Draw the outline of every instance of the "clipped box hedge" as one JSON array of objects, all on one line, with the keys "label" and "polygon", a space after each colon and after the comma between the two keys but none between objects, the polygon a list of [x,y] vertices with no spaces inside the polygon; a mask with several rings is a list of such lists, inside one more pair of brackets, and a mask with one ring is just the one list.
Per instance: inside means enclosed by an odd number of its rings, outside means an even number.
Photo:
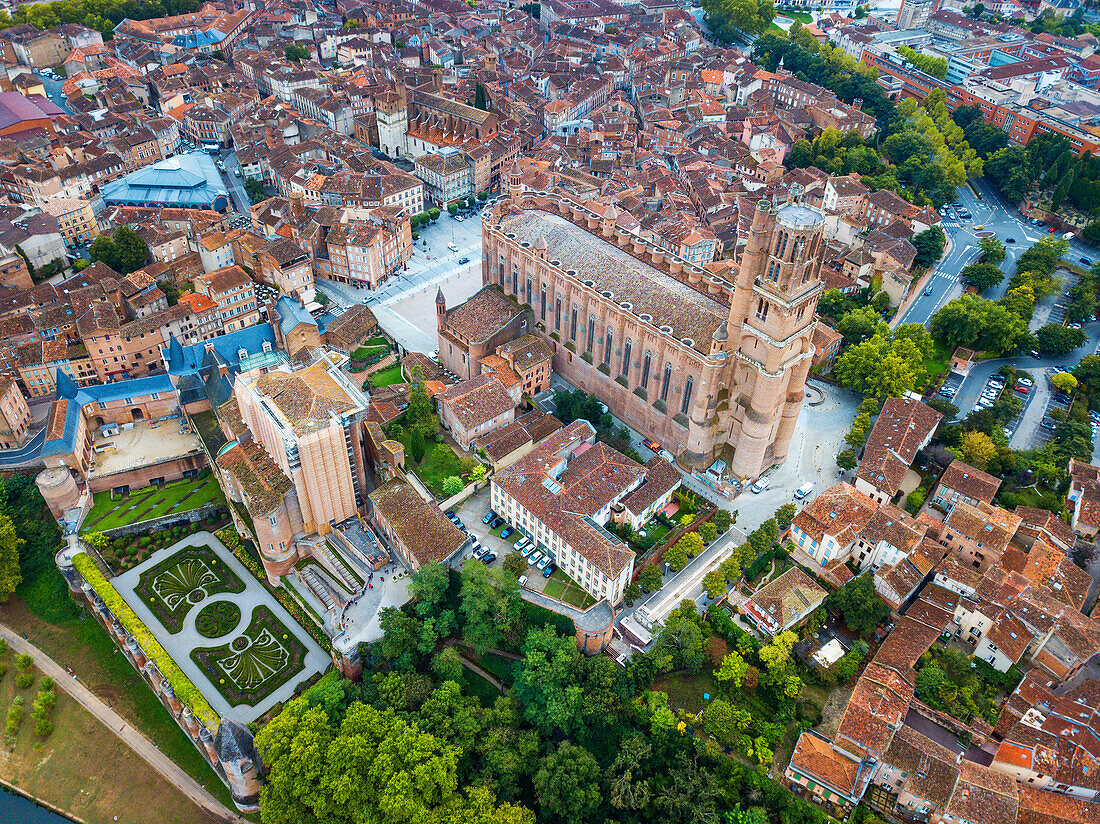
[{"label": "clipped box hedge", "polygon": [[153,661],[161,673],[166,678],[181,702],[189,707],[196,718],[204,724],[211,733],[216,732],[221,718],[210,705],[201,692],[182,671],[173,659],[155,638],[151,632],[113,586],[103,576],[93,561],[84,552],[72,557],[74,567],[102,600],[112,613],[135,639],[149,659]]}]

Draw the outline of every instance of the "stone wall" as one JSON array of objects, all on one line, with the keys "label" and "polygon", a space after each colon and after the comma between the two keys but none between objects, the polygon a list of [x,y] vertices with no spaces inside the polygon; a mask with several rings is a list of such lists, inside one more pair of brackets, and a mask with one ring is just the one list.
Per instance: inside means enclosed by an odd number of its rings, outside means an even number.
[{"label": "stone wall", "polygon": [[170,514],[103,531],[103,534],[109,538],[143,533],[185,524],[193,524],[215,515],[216,511],[227,509],[224,504],[211,503],[187,512]]}]

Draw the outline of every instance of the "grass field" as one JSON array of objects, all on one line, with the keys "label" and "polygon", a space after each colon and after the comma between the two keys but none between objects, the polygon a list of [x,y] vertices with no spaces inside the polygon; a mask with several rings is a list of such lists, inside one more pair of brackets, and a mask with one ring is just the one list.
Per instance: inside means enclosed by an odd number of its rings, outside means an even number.
[{"label": "grass field", "polygon": [[[28,690],[18,690],[15,683],[14,652],[8,655],[9,672],[0,680],[0,708],[5,716],[14,694],[24,696],[26,712],[12,750],[0,752],[0,777],[29,793],[94,824],[206,824],[213,821],[174,788],[62,690],[56,689],[57,702],[51,717],[54,727],[50,736],[44,739],[34,735],[31,711],[39,680]],[[210,782],[223,786],[208,770],[207,788],[212,789]],[[228,792],[218,795],[228,802]]]},{"label": "grass field", "polygon": [[543,591],[546,595],[559,599],[582,609],[586,609],[596,602],[591,596],[559,568],[552,573]]},{"label": "grass field", "polygon": [[371,374],[367,380],[374,387],[379,388],[399,383],[405,382],[402,372],[402,368],[399,363],[393,366]]},{"label": "grass field", "polygon": [[812,17],[810,13],[802,11],[789,10],[780,8],[776,8],[776,15],[798,20],[804,24],[808,24],[812,22]]},{"label": "grass field", "polygon": [[952,353],[949,349],[937,343],[934,351],[932,357],[923,361],[923,366],[927,376],[926,383],[930,381],[934,381],[938,375],[947,369]]},{"label": "grass field", "polygon": [[[51,625],[31,614],[17,596],[0,607],[0,621],[15,630],[24,633],[29,640],[63,666],[71,667],[83,683],[100,698],[108,701],[116,712],[139,729],[179,766],[201,783],[229,808],[234,808],[228,791],[151,690],[94,619],[67,619]],[[96,747],[85,746],[93,753],[100,743],[114,738],[101,730],[88,739],[96,742]]]},{"label": "grass field", "polygon": [[225,499],[216,480],[209,471],[205,471],[200,477],[192,481],[185,480],[167,484],[163,490],[151,487],[133,492],[128,497],[112,500],[109,491],[95,493],[93,507],[84,522],[83,532],[100,532],[165,515],[189,511],[211,503],[224,503]]},{"label": "grass field", "polygon": [[446,478],[452,476],[461,477],[465,471],[460,458],[447,443],[427,443],[423,461],[417,465],[411,455],[411,430],[402,428],[400,442],[404,445],[407,465],[436,497],[443,497],[443,484]]}]

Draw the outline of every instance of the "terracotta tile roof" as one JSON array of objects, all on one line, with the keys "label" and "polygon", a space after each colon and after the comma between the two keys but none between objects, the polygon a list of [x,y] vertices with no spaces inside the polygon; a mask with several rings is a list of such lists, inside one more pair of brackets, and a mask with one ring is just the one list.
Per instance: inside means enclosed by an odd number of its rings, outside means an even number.
[{"label": "terracotta tile roof", "polygon": [[940,485],[957,491],[969,498],[991,504],[1002,481],[959,460],[955,460],[949,466],[938,481]]},{"label": "terracotta tile roof", "polygon": [[892,669],[899,673],[907,673],[914,668],[921,655],[925,653],[939,637],[940,631],[905,615],[901,618],[882,644],[872,660],[875,664]]},{"label": "terracotta tile roof", "polygon": [[824,600],[827,594],[811,577],[797,567],[792,567],[777,578],[755,592],[749,600],[745,603],[745,607],[767,616],[780,628],[787,627],[800,616],[817,608]]},{"label": "terracotta tile roof", "polygon": [[328,324],[325,331],[326,341],[329,345],[347,352],[355,351],[374,331],[378,325],[376,317],[368,306],[356,305],[351,307],[336,319]]},{"label": "terracotta tile roof", "polygon": [[659,456],[655,456],[645,463],[645,479],[641,485],[622,500],[626,510],[633,514],[637,515],[643,512],[656,501],[676,488],[681,484],[682,477],[678,469],[666,459]]},{"label": "terracotta tile roof", "polygon": [[284,496],[293,489],[293,483],[256,440],[236,444],[217,457],[216,462],[221,469],[231,475],[244,493],[246,508],[253,517],[267,517],[283,504]]},{"label": "terracotta tile roof", "polygon": [[444,323],[444,330],[454,333],[468,342],[483,343],[518,317],[524,311],[494,288],[485,286],[463,304],[448,311]]},{"label": "terracotta tile roof", "polygon": [[329,364],[323,359],[307,367],[291,372],[279,369],[267,372],[255,380],[254,385],[257,391],[269,398],[285,418],[295,433],[299,435],[328,426],[333,417],[356,408],[358,404],[328,373]]},{"label": "terracotta tile roof", "polygon": [[1016,783],[1012,777],[971,761],[964,760],[959,763],[959,778],[944,813],[974,824],[1002,824],[1015,821],[1018,803]]},{"label": "terracotta tile roof", "polygon": [[1021,622],[1010,615],[1003,615],[992,625],[986,635],[986,639],[993,644],[1008,658],[1014,663],[1018,663],[1033,638]]},{"label": "terracotta tile roof", "polygon": [[959,774],[954,753],[911,727],[903,725],[896,733],[883,757],[883,763],[908,774],[904,780],[904,790],[927,802],[929,807],[939,810],[948,801]]},{"label": "terracotta tile roof", "polygon": [[927,531],[927,526],[919,522],[899,508],[886,504],[879,508],[871,517],[861,531],[860,536],[866,543],[873,547],[883,541],[907,556],[920,543]]},{"label": "terracotta tile roof", "polygon": [[423,500],[407,481],[400,479],[392,479],[368,495],[378,516],[387,523],[398,539],[414,557],[419,565],[446,560],[459,550],[466,540],[466,534],[446,518],[437,505]]},{"label": "terracotta tile roof", "polygon": [[854,541],[878,509],[876,502],[847,483],[839,483],[825,490],[800,511],[793,520],[793,525],[819,543],[825,534],[835,536],[842,547]]},{"label": "terracotta tile roof", "polygon": [[841,794],[851,797],[855,794],[856,783],[860,772],[860,763],[835,750],[829,741],[811,731],[806,731],[799,736],[790,760],[790,765],[792,769],[831,788]]},{"label": "terracotta tile roof", "polygon": [[979,543],[991,553],[1000,553],[1007,547],[1020,523],[1020,517],[1001,508],[982,503],[975,507],[960,500],[954,507],[943,523],[957,533],[975,542]]},{"label": "terracotta tile roof", "polygon": [[1045,587],[1055,599],[1062,601],[1080,611],[1084,606],[1092,578],[1086,571],[1075,565],[1070,557],[1062,550],[1050,544],[1044,539],[1037,539],[1027,556],[1026,563],[1020,573],[1035,585]]},{"label": "terracotta tile roof", "polygon": [[1019,790],[1020,794],[1017,824],[1094,824],[1100,820],[1100,803],[1087,801],[1022,785]]},{"label": "terracotta tile roof", "polygon": [[895,732],[908,712],[913,693],[912,686],[895,674],[872,662],[857,682],[842,716],[835,741],[849,750],[854,744],[856,750],[880,755],[886,751],[890,745]]},{"label": "terracotta tile roof", "polygon": [[511,362],[515,368],[521,371],[525,371],[551,359],[553,354],[548,344],[538,336],[532,335],[526,335],[506,343],[498,348],[498,354]]},{"label": "terracotta tile roof", "polygon": [[439,402],[450,411],[465,429],[469,430],[502,416],[515,408],[515,403],[495,375],[482,375],[459,383],[450,387],[439,396]]},{"label": "terracotta tile roof", "polygon": [[910,399],[888,398],[869,436],[857,476],[891,497],[896,494],[905,475],[917,452],[931,435],[942,418],[942,414],[921,402]]},{"label": "terracotta tile roof", "polygon": [[1017,534],[1032,536],[1043,535],[1067,552],[1073,548],[1075,538],[1072,528],[1058,517],[1058,515],[1048,510],[1021,506],[1017,506],[1014,511],[1022,520]]},{"label": "terracotta tile roof", "polygon": [[[591,444],[595,432],[586,421],[578,420],[553,435],[525,456],[493,477],[493,484],[512,497],[606,576],[616,578],[625,567],[633,563],[635,553],[618,539],[586,522],[608,504],[622,497],[627,490],[644,477],[645,468],[601,443]],[[573,454],[563,471],[561,455],[569,453]]]}]

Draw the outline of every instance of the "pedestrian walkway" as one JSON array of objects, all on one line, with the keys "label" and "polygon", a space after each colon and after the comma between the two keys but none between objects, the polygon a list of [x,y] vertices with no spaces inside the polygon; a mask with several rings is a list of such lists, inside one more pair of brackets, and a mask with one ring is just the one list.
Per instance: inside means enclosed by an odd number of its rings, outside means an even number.
[{"label": "pedestrian walkway", "polygon": [[0,634],[16,652],[31,655],[37,668],[55,681],[56,685],[71,696],[170,783],[200,808],[218,821],[247,824],[247,820],[226,807],[133,727],[49,656],[7,626],[0,624]]}]

